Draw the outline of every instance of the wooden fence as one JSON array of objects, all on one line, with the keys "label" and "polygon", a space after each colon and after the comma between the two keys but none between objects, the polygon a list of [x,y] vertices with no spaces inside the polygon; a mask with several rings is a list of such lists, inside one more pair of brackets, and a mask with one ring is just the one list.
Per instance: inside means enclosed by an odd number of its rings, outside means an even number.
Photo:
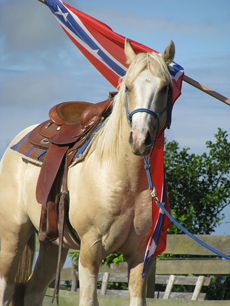
[{"label": "wooden fence", "polygon": [[[155,268],[149,278],[147,292],[147,297],[156,297],[153,299],[147,298],[147,305],[159,306],[158,305],[176,306],[184,305],[186,306],[203,304],[203,306],[212,305],[220,305],[225,306],[230,305],[230,301],[210,301],[203,300],[206,294],[201,292],[203,287],[209,285],[211,280],[210,276],[223,275],[230,275],[230,262],[217,256],[198,244],[186,235],[168,235],[167,247],[164,254],[183,255],[183,258],[167,258],[157,259]],[[119,305],[129,305],[128,292],[123,289],[123,292],[114,290],[107,289],[107,285],[109,281],[113,281],[128,282],[126,262],[121,264],[108,266],[101,266],[99,276],[99,281],[102,281],[102,287],[99,291],[99,302],[101,306],[108,305],[112,306]],[[214,248],[226,254],[230,255],[230,235],[198,235],[200,239],[210,245]],[[69,305],[78,305],[78,292],[60,292],[60,306]],[[194,286],[194,291],[189,293],[183,292],[173,292],[173,288],[180,284]],[[72,279],[74,272],[72,268],[63,269],[61,280]],[[166,288],[164,292],[154,291],[154,284],[167,284]],[[50,305],[50,297],[52,293],[52,289],[48,289],[44,305]],[[194,258],[190,258],[192,254]]]},{"label": "wooden fence", "polygon": [[[217,305],[224,306],[230,305],[230,301],[221,301],[199,300],[204,298],[202,291],[203,286],[208,286],[210,282],[210,276],[223,275],[230,275],[230,262],[217,256],[195,242],[186,235],[168,235],[167,248],[164,253],[167,254],[182,255],[183,258],[167,258],[157,259],[155,270],[153,269],[149,278],[147,292],[148,297],[155,297],[154,299],[150,298],[147,299],[147,305],[162,306],[166,305],[169,306],[194,306],[198,305],[207,306]],[[127,296],[121,296],[129,294],[125,292],[121,295],[118,291],[110,294],[107,284],[109,280],[113,280],[114,275],[124,282],[128,282],[127,269],[127,263],[123,263],[110,266],[112,267],[102,266],[100,270],[99,279],[103,282],[103,276],[105,286],[99,290],[99,300],[100,306],[110,305],[111,306],[124,306],[129,305],[129,300]],[[214,248],[226,254],[230,255],[230,235],[198,235],[199,238]],[[71,306],[78,305],[79,296],[79,292],[62,291],[61,289],[60,294],[59,306],[64,306],[66,305]],[[184,293],[180,295],[174,293],[172,288],[181,282],[187,282],[187,285],[194,285],[194,291],[188,295]],[[61,280],[72,280],[74,271],[73,268],[64,268],[61,275]],[[52,289],[50,287],[47,291],[43,306],[53,305],[51,302]],[[154,291],[154,284],[161,284],[163,283],[167,284],[165,292]],[[197,301],[191,300],[192,296]],[[192,254],[194,258],[190,258]],[[193,277],[196,275],[201,277]],[[188,297],[190,300],[186,300]]]}]

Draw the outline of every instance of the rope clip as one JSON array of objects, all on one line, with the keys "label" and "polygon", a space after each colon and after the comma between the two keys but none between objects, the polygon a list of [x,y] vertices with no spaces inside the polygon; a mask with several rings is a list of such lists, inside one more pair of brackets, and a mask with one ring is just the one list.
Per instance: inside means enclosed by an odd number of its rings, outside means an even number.
[{"label": "rope clip", "polygon": [[156,194],[156,189],[154,185],[152,189],[148,189],[150,190],[151,197],[152,196],[156,202],[159,202],[159,200]]}]

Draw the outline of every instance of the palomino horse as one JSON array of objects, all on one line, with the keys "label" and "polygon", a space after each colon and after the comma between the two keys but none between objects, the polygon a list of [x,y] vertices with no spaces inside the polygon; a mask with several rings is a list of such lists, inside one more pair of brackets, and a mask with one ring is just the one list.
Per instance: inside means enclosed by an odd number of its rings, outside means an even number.
[{"label": "palomino horse", "polygon": [[[78,233],[81,239],[79,267],[80,281],[80,306],[98,305],[97,296],[97,276],[101,260],[114,251],[123,253],[128,263],[129,279],[130,305],[146,305],[145,296],[146,277],[142,280],[143,259],[148,239],[151,233],[152,223],[152,202],[142,156],[148,154],[154,141],[154,135],[166,125],[168,113],[167,109],[168,97],[172,84],[171,78],[167,66],[173,61],[175,50],[173,42],[169,43],[161,57],[155,54],[147,53],[135,54],[129,42],[125,41],[125,53],[130,66],[120,85],[120,89],[114,100],[114,105],[112,113],[101,130],[96,135],[85,160],[68,169],[68,186],[70,197],[69,219],[72,225]],[[33,250],[31,243],[38,229],[41,209],[41,205],[36,202],[35,194],[36,182],[39,174],[40,166],[30,163],[8,148],[2,160],[0,182],[1,189],[0,198],[0,228],[1,244],[0,267],[0,305],[9,305],[13,298],[15,305],[37,306],[41,305],[48,285],[55,277],[57,261],[58,243],[52,243],[40,242],[40,252],[33,273],[26,268],[31,269],[31,259],[27,258]],[[69,248],[80,248],[74,243],[66,228],[61,261],[63,265]],[[30,127],[19,134],[13,141],[11,145],[15,143],[33,128]],[[126,97],[129,111],[132,117],[130,125],[127,121],[126,106]],[[17,269],[23,261],[27,263],[20,269],[20,274],[17,278]],[[155,113],[162,114],[157,120]],[[21,299],[16,295],[21,292]]]}]

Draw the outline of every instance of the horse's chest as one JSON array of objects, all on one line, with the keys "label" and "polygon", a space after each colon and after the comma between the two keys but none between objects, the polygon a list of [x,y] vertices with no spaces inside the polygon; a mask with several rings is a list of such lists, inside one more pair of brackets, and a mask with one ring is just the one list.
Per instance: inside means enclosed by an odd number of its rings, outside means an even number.
[{"label": "horse's chest", "polygon": [[[138,183],[137,176],[128,174],[120,167],[116,167],[112,172],[105,168],[96,170],[89,174],[86,170],[81,172],[81,180],[77,179],[77,174],[74,178],[74,184],[69,184],[70,189],[72,189],[72,205],[70,205],[70,220],[81,236],[90,231],[90,227],[96,230],[96,239],[102,239],[104,248],[108,250],[118,244],[121,245],[131,234],[141,237],[148,235],[152,225],[152,218],[151,197],[149,192],[143,181]],[[78,192],[76,192],[76,184],[78,187]]]},{"label": "horse's chest", "polygon": [[[149,231],[151,231],[152,225],[152,204],[151,197],[148,190],[146,190],[135,196],[130,194],[128,197],[128,192],[126,192],[126,197],[114,196],[113,200],[109,203],[102,215],[105,218],[107,215],[106,222],[109,228],[108,232],[112,233],[116,236],[120,234],[122,236],[128,236],[131,232],[136,234],[138,236],[142,236],[149,235]],[[116,233],[112,229],[116,227]]]},{"label": "horse's chest", "polygon": [[105,209],[102,213],[98,227],[102,237],[102,244],[105,250],[108,251],[114,248],[119,248],[123,245],[130,241],[136,241],[137,245],[138,243],[143,240],[150,235],[151,230],[152,226],[151,201],[150,202],[147,193],[138,196],[137,198],[130,199],[130,202],[124,201],[124,200],[119,203],[111,205]]},{"label": "horse's chest", "polygon": [[144,235],[150,231],[152,227],[152,199],[150,194],[148,190],[146,190],[139,194],[135,200],[135,206],[133,223],[134,229],[137,235]]}]

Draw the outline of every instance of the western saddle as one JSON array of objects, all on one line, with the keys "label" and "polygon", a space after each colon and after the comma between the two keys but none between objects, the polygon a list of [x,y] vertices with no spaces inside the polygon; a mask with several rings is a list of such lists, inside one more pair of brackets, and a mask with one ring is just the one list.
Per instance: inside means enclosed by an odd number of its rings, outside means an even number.
[{"label": "western saddle", "polygon": [[67,177],[68,167],[71,163],[77,151],[88,139],[102,121],[109,116],[112,110],[113,99],[117,92],[110,92],[107,100],[94,104],[86,102],[66,102],[53,106],[49,112],[50,119],[40,124],[30,133],[29,140],[32,144],[39,148],[43,148],[47,150],[40,172],[37,183],[36,192],[36,196],[37,202],[41,204],[41,213],[38,237],[42,241],[52,241],[59,238],[59,251],[56,281],[53,300],[56,294],[58,299],[59,284],[60,280],[60,265],[61,251],[63,243],[64,225],[66,223],[74,240],[80,245],[80,238],[70,224],[68,215],[69,203],[69,199],[67,185]]}]

